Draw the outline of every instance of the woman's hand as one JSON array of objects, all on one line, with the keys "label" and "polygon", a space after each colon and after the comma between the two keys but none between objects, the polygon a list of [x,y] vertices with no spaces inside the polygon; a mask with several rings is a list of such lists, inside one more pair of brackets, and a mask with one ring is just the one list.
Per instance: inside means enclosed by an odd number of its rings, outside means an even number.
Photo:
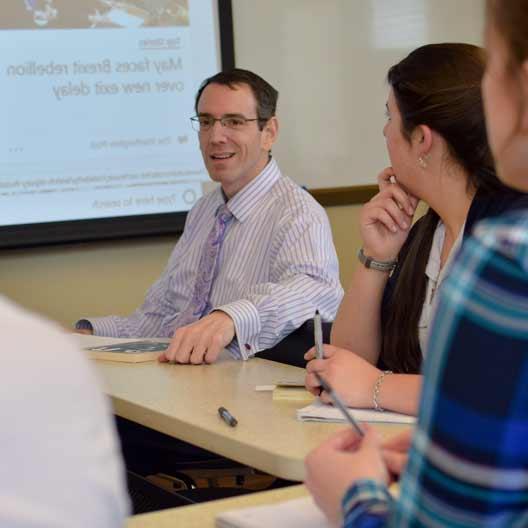
[{"label": "woman's hand", "polygon": [[384,261],[395,260],[408,235],[418,202],[417,198],[407,193],[399,184],[394,181],[394,173],[392,167],[388,167],[381,172],[378,177],[380,192],[362,207],[360,218],[360,230],[365,254],[377,260]]},{"label": "woman's hand", "polygon": [[347,405],[353,407],[371,408],[373,404],[373,389],[376,381],[381,374],[381,371],[356,354],[348,350],[329,345],[324,345],[324,359],[315,359],[315,348],[310,349],[303,357],[310,362],[306,366],[305,386],[313,395],[320,395],[320,399],[327,404],[332,402],[325,390],[321,394],[321,388],[314,372],[318,372],[335,390]]},{"label": "woman's hand", "polygon": [[341,501],[348,488],[357,480],[366,479],[372,479],[384,484],[388,484],[388,473],[383,460],[379,440],[374,430],[363,423],[362,428],[366,435],[361,439],[352,429],[346,429],[334,435],[310,453],[305,460],[306,472],[305,484],[313,496],[316,503],[332,522],[339,523],[341,516]]}]

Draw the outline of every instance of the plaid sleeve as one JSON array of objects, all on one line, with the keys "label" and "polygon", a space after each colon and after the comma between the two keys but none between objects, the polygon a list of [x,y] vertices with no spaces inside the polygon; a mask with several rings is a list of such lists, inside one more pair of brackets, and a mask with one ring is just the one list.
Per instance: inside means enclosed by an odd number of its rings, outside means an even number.
[{"label": "plaid sleeve", "polygon": [[342,509],[345,528],[357,527],[368,528],[376,528],[380,526],[384,526],[391,509],[393,500],[386,487],[373,480],[359,480],[348,490],[343,499],[342,504]]},{"label": "plaid sleeve", "polygon": [[413,442],[406,471],[401,484],[401,493],[391,525],[410,526],[475,527],[479,526],[512,527],[528,526],[528,214],[523,216],[506,218],[487,223],[476,230],[476,236],[466,242],[442,288],[425,361],[423,391],[417,430]]}]

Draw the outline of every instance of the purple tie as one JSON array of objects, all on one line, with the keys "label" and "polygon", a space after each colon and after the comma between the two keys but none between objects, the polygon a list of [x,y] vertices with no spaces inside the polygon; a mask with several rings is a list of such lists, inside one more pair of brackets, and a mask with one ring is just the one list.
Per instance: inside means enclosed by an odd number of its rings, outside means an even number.
[{"label": "purple tie", "polygon": [[188,305],[176,318],[174,324],[174,329],[190,324],[199,319],[210,311],[209,298],[212,285],[214,279],[218,257],[226,232],[227,226],[233,217],[226,204],[219,206],[216,212],[216,221],[207,238],[200,259],[198,271],[193,293]]}]

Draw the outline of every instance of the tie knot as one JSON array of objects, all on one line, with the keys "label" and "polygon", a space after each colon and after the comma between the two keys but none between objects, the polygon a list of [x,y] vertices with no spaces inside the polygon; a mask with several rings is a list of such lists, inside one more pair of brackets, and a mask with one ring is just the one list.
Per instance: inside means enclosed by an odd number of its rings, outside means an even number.
[{"label": "tie knot", "polygon": [[222,222],[224,223],[230,220],[233,216],[231,212],[227,206],[227,204],[223,204],[218,207],[216,214],[217,219]]}]

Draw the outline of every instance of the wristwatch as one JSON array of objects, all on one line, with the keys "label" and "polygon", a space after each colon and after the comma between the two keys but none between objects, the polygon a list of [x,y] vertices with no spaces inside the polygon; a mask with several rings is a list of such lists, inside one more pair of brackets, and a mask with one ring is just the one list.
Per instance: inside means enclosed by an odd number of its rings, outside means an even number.
[{"label": "wristwatch", "polygon": [[357,255],[359,260],[366,268],[375,270],[383,272],[387,272],[392,273],[397,265],[397,260],[387,261],[379,261],[372,258],[364,254],[363,248],[360,248]]}]

